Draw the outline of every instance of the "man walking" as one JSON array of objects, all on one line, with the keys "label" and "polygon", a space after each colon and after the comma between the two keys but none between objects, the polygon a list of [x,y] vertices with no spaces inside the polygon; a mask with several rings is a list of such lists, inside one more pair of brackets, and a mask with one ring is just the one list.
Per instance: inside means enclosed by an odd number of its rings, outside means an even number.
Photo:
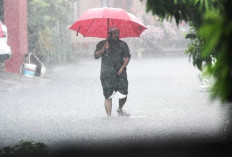
[{"label": "man walking", "polygon": [[127,99],[128,89],[128,82],[127,78],[126,67],[128,65],[131,56],[129,50],[127,43],[119,39],[119,35],[120,31],[117,27],[110,27],[109,30],[108,39],[106,40],[101,41],[97,44],[96,49],[94,53],[94,58],[98,60],[101,56],[101,71],[100,78],[103,90],[103,94],[105,98],[105,102],[104,103],[106,112],[108,117],[112,116],[111,115],[112,107],[112,101],[113,95],[117,93],[119,97],[119,106],[117,111],[119,116],[129,116],[130,114],[126,112],[122,109]]}]

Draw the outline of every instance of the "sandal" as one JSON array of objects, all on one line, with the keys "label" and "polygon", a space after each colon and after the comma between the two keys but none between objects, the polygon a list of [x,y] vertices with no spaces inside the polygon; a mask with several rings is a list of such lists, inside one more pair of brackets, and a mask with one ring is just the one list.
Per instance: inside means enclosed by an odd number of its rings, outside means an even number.
[{"label": "sandal", "polygon": [[116,111],[118,112],[118,116],[130,116],[130,113],[127,113],[125,110],[119,109]]}]

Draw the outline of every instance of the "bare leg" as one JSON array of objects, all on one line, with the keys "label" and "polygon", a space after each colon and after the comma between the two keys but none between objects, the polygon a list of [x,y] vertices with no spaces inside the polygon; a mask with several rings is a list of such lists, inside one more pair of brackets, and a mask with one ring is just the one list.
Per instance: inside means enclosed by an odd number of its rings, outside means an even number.
[{"label": "bare leg", "polygon": [[126,97],[122,99],[119,99],[119,105],[118,109],[122,109],[125,103],[126,103],[127,97]]},{"label": "bare leg", "polygon": [[108,99],[105,99],[105,104],[104,102],[106,112],[108,117],[111,117],[112,105],[112,98]]},{"label": "bare leg", "polygon": [[125,98],[121,99],[119,99],[119,106],[117,111],[119,116],[129,116],[131,115],[124,110],[122,110],[123,107],[126,102],[127,98],[126,96]]}]

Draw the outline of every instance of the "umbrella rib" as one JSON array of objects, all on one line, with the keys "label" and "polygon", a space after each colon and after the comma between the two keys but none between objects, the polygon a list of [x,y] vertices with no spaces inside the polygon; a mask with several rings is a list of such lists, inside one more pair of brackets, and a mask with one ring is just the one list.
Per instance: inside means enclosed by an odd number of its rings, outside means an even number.
[{"label": "umbrella rib", "polygon": [[96,19],[93,19],[88,27],[86,31],[83,35],[85,38],[85,35],[88,31],[90,27],[95,20]]},{"label": "umbrella rib", "polygon": [[130,23],[132,26],[134,30],[137,35],[138,37],[139,35],[135,29],[134,26],[130,20]]}]

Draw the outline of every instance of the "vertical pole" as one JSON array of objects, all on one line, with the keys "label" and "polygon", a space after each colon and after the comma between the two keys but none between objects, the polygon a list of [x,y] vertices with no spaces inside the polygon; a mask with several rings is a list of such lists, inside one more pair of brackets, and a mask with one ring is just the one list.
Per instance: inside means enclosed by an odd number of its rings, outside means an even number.
[{"label": "vertical pole", "polygon": [[7,28],[8,34],[8,44],[11,48],[12,52],[12,56],[9,60],[5,62],[5,70],[8,72],[14,73],[18,73],[20,72],[20,68],[23,60],[24,54],[28,53],[28,47],[27,26],[27,0],[4,0],[4,21]]},{"label": "vertical pole", "polygon": [[108,40],[108,36],[109,32],[108,33],[109,29],[109,18],[107,18],[107,38]]}]

